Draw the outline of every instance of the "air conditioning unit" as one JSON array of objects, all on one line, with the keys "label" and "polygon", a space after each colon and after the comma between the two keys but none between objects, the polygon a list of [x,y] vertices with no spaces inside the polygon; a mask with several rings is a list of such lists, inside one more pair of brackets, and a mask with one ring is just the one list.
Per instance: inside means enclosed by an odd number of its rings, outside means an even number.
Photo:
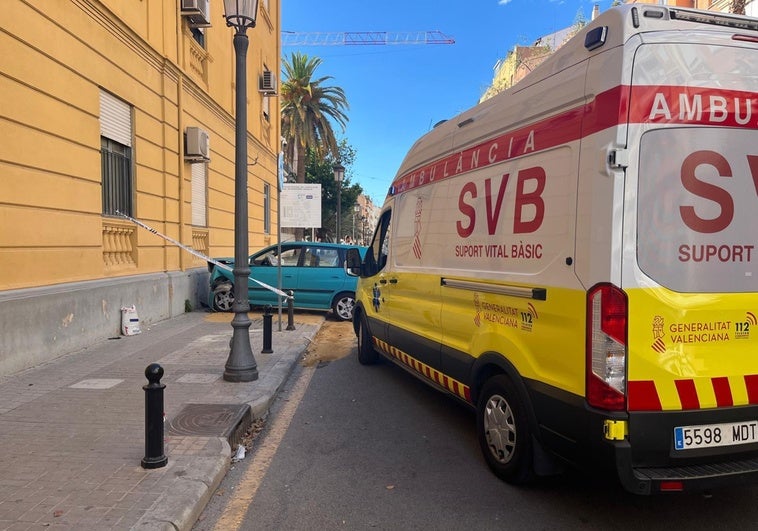
[{"label": "air conditioning unit", "polygon": [[268,95],[275,95],[277,92],[276,82],[276,78],[275,74],[271,71],[266,70],[262,74],[259,79],[259,92]]},{"label": "air conditioning unit", "polygon": [[187,127],[185,137],[185,159],[196,162],[205,161],[209,161],[209,137],[207,132],[198,127]]},{"label": "air conditioning unit", "polygon": [[210,27],[210,8],[209,4],[210,0],[181,0],[181,15],[185,17],[192,28],[205,27]]}]

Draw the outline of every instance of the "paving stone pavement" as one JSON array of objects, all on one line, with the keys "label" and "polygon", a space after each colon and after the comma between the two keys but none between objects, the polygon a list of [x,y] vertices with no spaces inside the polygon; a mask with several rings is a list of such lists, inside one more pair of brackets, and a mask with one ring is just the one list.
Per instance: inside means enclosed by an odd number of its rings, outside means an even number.
[{"label": "paving stone pavement", "polygon": [[[251,343],[259,376],[254,382],[227,382],[222,380],[232,335],[231,314],[215,314],[198,311],[147,326],[141,324],[142,334],[113,338],[29,370],[0,378],[0,530],[65,529],[183,530],[190,529],[229,468],[233,451],[226,437],[213,434],[171,436],[169,428],[188,404],[250,405],[247,421],[265,416],[272,401],[324,321],[325,314],[309,313],[295,314],[295,330],[287,330],[287,316],[273,316],[272,353],[262,354],[263,323],[260,314],[252,314]],[[157,362],[164,370],[164,409],[166,420],[164,451],[166,466],[151,470],[141,467],[146,454],[145,403],[146,367]]]}]

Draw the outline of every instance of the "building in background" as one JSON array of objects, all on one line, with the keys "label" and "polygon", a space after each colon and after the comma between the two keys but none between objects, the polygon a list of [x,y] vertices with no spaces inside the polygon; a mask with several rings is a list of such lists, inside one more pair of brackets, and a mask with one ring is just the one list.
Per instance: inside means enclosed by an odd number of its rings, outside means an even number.
[{"label": "building in background", "polygon": [[[540,38],[530,45],[517,45],[503,58],[498,60],[493,68],[493,81],[480,98],[480,102],[487,100],[496,94],[513,86],[582,29],[585,24],[580,15],[577,20],[572,26]],[[744,10],[745,15],[758,17],[758,0],[628,0],[624,2],[618,1],[617,4],[655,4],[724,12],[737,12]],[[592,12],[591,21],[599,14],[599,6],[595,4]]]},{"label": "building in background", "polygon": [[[0,92],[0,260],[0,376],[20,370],[120,333],[121,307],[135,306],[143,325],[169,318],[199,304],[207,291],[207,263],[119,215],[124,212],[185,245],[214,256],[232,256],[234,247],[235,65],[232,28],[226,27],[222,0],[13,0],[5,2],[0,34]],[[276,237],[277,157],[280,147],[280,118],[276,90],[280,59],[280,0],[261,0],[256,28],[247,31],[250,41],[247,59],[248,86],[249,220],[251,249],[274,242]]]},{"label": "building in background", "polygon": [[357,198],[355,206],[353,210],[352,217],[353,230],[352,237],[352,242],[359,245],[368,245],[371,238],[379,216],[380,207],[374,204],[370,196],[360,194]]}]

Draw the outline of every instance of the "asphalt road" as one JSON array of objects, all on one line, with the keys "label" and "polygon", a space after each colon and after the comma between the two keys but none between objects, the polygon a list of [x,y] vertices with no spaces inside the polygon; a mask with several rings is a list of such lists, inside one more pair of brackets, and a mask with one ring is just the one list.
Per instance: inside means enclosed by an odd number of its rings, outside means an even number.
[{"label": "asphalt road", "polygon": [[[199,523],[196,530],[212,529],[226,510],[227,519],[216,528],[312,530],[351,529],[499,529],[537,530],[638,529],[652,530],[753,529],[758,518],[757,487],[731,489],[715,492],[712,497],[684,494],[650,497],[631,496],[613,482],[592,481],[575,472],[549,479],[528,488],[512,487],[495,478],[481,459],[474,431],[474,417],[472,411],[421,383],[393,365],[360,366],[351,346],[345,357],[297,369],[249,455],[230,474]],[[329,350],[334,354],[345,345],[333,341]],[[238,515],[227,518],[236,498]]]}]

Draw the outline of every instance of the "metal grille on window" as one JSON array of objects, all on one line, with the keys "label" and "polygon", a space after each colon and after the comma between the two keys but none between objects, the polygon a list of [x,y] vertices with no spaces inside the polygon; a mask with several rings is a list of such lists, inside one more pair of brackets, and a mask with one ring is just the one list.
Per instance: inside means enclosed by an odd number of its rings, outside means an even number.
[{"label": "metal grille on window", "polygon": [[103,214],[110,215],[115,215],[119,212],[129,215],[133,214],[133,196],[131,172],[131,149],[101,136],[102,191],[102,198]]}]

